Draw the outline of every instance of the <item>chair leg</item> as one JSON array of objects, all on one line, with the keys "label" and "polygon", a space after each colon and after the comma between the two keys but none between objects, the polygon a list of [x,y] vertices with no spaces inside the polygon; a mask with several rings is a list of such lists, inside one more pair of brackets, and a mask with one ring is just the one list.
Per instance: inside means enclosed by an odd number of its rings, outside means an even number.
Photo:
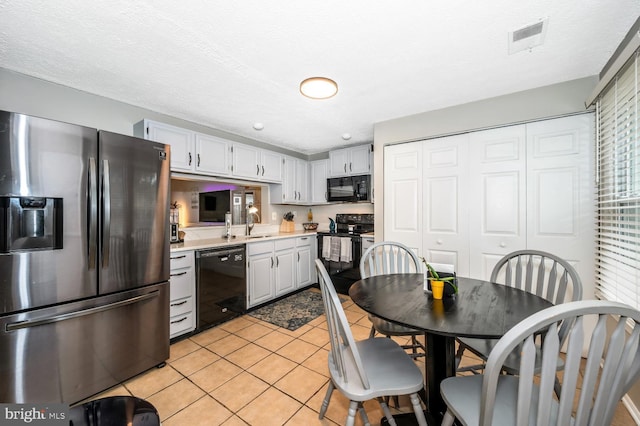
[{"label": "chair leg", "polygon": [[373,338],[375,335],[376,331],[374,326],[372,326],[370,331],[369,338]]},{"label": "chair leg", "polygon": [[455,418],[450,410],[447,410],[447,411],[444,416],[442,421],[441,426],[452,426],[454,422]]},{"label": "chair leg", "polygon": [[323,419],[328,407],[332,393],[334,389],[334,385],[332,381],[330,379],[329,384],[329,385],[322,404],[319,415],[319,419]]},{"label": "chair leg", "polygon": [[455,367],[456,371],[458,369],[465,350],[465,346],[460,343],[458,343],[458,348],[455,355]]},{"label": "chair leg", "polygon": [[358,411],[362,419],[363,423],[364,426],[371,426],[370,422],[367,415],[362,402],[360,402],[358,406]]},{"label": "chair leg", "polygon": [[391,413],[388,406],[384,401],[382,398],[377,398],[377,399],[390,426],[397,426],[396,422]]},{"label": "chair leg", "polygon": [[355,416],[358,409],[359,403],[356,401],[350,401],[348,412],[348,415],[345,424],[345,426],[354,426],[355,422]]},{"label": "chair leg", "polygon": [[422,426],[427,426],[427,424],[423,409],[422,408],[420,400],[417,393],[414,393],[410,395],[410,399],[419,425]]}]

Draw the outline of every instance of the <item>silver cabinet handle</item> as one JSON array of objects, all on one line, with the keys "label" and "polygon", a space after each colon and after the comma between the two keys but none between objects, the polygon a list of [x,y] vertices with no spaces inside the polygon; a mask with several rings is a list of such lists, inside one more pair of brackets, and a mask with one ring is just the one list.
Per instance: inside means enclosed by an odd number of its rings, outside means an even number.
[{"label": "silver cabinet handle", "polygon": [[275,267],[274,266],[274,260],[272,256],[271,261],[271,268]]},{"label": "silver cabinet handle", "polygon": [[186,272],[179,272],[181,273],[174,274],[170,274],[171,277],[174,277],[184,275],[188,273]]},{"label": "silver cabinet handle", "polygon": [[279,267],[279,257],[276,256],[276,267]]},{"label": "silver cabinet handle", "polygon": [[188,165],[190,166],[192,162],[192,155],[190,151],[189,154],[189,160]]},{"label": "silver cabinet handle", "polygon": [[265,173],[265,169],[263,165],[262,167],[262,175],[263,177]]},{"label": "silver cabinet handle", "polygon": [[170,323],[173,324],[179,323],[187,319],[187,317],[185,316],[178,320],[171,321]]},{"label": "silver cabinet handle", "polygon": [[346,162],[344,165],[344,171],[346,174]]},{"label": "silver cabinet handle", "polygon": [[171,256],[170,260],[174,260],[181,259],[186,257],[186,255],[180,255],[182,256],[172,257]]},{"label": "silver cabinet handle", "polygon": [[197,167],[201,166],[200,165],[200,155],[198,152],[197,157]]},{"label": "silver cabinet handle", "polygon": [[257,166],[257,173],[255,174],[259,175],[260,173],[260,166],[259,165],[255,165]]},{"label": "silver cabinet handle", "polygon": [[352,164],[350,161],[349,166],[350,171],[352,171]]},{"label": "silver cabinet handle", "polygon": [[297,253],[298,261],[299,263],[300,261],[300,253]]},{"label": "silver cabinet handle", "polygon": [[176,303],[170,304],[170,306],[175,307],[175,306],[179,306],[183,305],[187,303],[187,300],[183,300],[183,301]]}]

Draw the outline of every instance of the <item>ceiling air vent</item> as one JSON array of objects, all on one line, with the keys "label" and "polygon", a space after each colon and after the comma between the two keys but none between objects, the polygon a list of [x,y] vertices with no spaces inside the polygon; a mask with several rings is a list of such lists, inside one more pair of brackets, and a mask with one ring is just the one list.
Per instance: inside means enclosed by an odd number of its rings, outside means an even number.
[{"label": "ceiling air vent", "polygon": [[548,18],[545,18],[535,23],[516,30],[509,33],[508,53],[513,54],[525,50],[529,50],[535,47],[543,44],[548,25]]}]

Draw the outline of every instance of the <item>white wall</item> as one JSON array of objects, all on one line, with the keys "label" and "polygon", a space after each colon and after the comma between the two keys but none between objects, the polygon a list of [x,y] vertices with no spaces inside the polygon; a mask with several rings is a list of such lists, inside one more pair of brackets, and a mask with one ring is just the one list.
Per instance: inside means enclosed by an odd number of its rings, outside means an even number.
[{"label": "white wall", "polygon": [[585,111],[585,101],[599,80],[597,76],[584,78],[465,104],[377,123],[374,127],[374,185],[377,203],[374,210],[375,215],[376,241],[383,239],[383,207],[384,197],[383,154],[385,145],[433,138],[448,135],[565,115]]},{"label": "white wall", "polygon": [[266,144],[240,136],[142,108],[28,76],[0,68],[0,110],[22,113],[85,126],[127,135],[133,135],[133,125],[146,118],[251,145],[264,147],[274,151],[306,159],[305,155]]}]

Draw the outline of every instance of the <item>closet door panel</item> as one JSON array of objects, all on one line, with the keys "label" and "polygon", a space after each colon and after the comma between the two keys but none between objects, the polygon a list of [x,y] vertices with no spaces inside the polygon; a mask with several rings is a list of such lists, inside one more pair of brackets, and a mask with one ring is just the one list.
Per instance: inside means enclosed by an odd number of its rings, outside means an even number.
[{"label": "closet door panel", "polygon": [[568,261],[575,267],[583,282],[585,296],[590,299],[593,294],[593,284],[589,277],[593,275],[595,246],[594,223],[594,156],[595,124],[593,114],[583,114],[574,116],[542,121],[527,124],[527,171],[528,175],[527,194],[528,213],[527,220],[527,240],[528,248],[547,251],[557,255]]},{"label": "closet door panel", "polygon": [[526,174],[525,125],[513,126],[470,133],[469,149],[471,161],[469,166],[470,180],[470,212],[469,216],[470,258],[470,276],[483,279],[489,279],[491,270],[499,258],[510,252],[526,248]]},{"label": "closet door panel", "polygon": [[422,197],[422,142],[410,143],[384,147],[384,240],[401,242],[422,255],[422,234],[423,230],[422,221],[423,202]]},{"label": "closet door panel", "polygon": [[464,134],[424,141],[424,190],[423,201],[424,211],[423,221],[424,225],[423,242],[425,256],[430,262],[452,264],[458,274],[467,276],[469,272],[469,244],[468,221],[469,208],[468,157],[468,135]]}]

